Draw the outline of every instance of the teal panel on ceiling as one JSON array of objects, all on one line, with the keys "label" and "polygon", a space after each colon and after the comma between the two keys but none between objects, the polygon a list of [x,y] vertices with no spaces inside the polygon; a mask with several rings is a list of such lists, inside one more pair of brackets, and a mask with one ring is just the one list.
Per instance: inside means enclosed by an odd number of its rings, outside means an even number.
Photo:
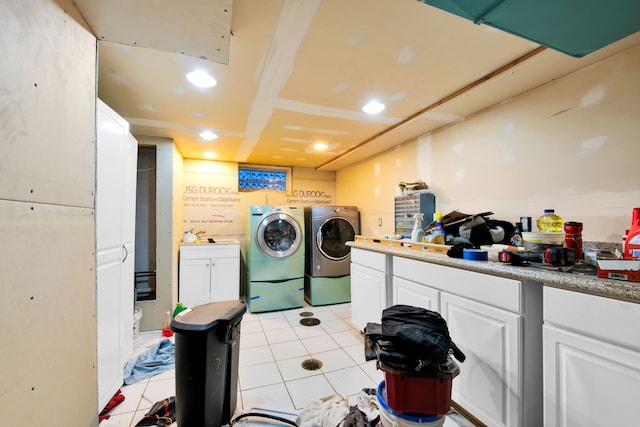
[{"label": "teal panel on ceiling", "polygon": [[420,1],[478,23],[483,23],[576,57],[581,57],[634,33],[640,30],[640,0],[473,0],[418,0]]},{"label": "teal panel on ceiling", "polygon": [[428,4],[449,12],[475,22],[484,15],[504,1],[505,0],[418,0],[424,3]]}]

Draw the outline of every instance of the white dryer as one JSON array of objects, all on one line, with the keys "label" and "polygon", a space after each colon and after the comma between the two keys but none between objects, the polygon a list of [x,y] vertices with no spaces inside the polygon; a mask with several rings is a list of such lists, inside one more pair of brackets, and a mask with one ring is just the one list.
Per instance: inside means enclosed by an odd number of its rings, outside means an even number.
[{"label": "white dryer", "polygon": [[251,312],[258,312],[279,310],[304,306],[304,267],[305,251],[304,208],[296,206],[250,206],[247,242],[247,304]]},{"label": "white dryer", "polygon": [[345,245],[347,241],[353,241],[359,232],[359,213],[356,206],[311,206],[305,208],[305,226],[307,234],[305,272],[305,298],[310,305],[322,305],[349,302],[351,297],[350,286],[350,246]]}]

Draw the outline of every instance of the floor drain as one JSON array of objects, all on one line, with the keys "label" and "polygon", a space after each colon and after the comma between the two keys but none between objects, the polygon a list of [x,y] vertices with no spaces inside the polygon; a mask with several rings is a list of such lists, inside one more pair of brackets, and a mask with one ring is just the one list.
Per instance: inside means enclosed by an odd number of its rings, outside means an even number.
[{"label": "floor drain", "polygon": [[320,324],[320,320],[316,318],[303,318],[305,319],[301,319],[299,323],[304,326],[314,326]]},{"label": "floor drain", "polygon": [[301,312],[300,315],[302,317],[309,317],[313,316],[313,313],[311,312]]},{"label": "floor drain", "polygon": [[308,360],[304,360],[301,364],[302,368],[306,370],[311,370],[311,371],[320,369],[323,365],[321,361],[316,359],[306,359]]}]

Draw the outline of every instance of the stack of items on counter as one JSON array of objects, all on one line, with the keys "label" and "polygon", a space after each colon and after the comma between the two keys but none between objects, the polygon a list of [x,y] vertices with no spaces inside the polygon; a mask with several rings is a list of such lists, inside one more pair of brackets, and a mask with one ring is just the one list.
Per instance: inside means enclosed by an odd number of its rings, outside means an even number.
[{"label": "stack of items on counter", "polygon": [[435,427],[444,425],[445,416],[450,410],[452,381],[460,372],[458,365],[449,355],[450,351],[458,361],[464,362],[465,356],[451,339],[445,320],[436,312],[408,305],[395,305],[382,311],[382,324],[368,323],[365,330],[365,360],[377,360],[377,367],[384,372],[385,380],[379,384],[377,396],[380,409],[381,424],[387,426],[395,425],[410,426],[416,424]]},{"label": "stack of items on counter", "polygon": [[629,281],[640,282],[640,208],[636,207],[632,212],[631,228],[625,231],[622,241],[622,256],[618,259],[598,259],[598,272],[597,270],[598,277]]}]

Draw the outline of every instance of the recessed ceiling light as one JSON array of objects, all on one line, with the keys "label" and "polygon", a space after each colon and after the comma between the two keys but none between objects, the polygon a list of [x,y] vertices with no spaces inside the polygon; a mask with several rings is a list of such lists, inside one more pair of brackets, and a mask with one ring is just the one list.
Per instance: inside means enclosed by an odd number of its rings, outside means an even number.
[{"label": "recessed ceiling light", "polygon": [[218,135],[217,135],[211,131],[207,130],[200,132],[199,136],[204,140],[211,141],[209,140],[214,140],[218,138]]},{"label": "recessed ceiling light", "polygon": [[319,142],[314,145],[314,149],[320,151],[326,150],[328,147],[328,145],[324,143],[320,142]]},{"label": "recessed ceiling light", "polygon": [[217,82],[215,78],[206,72],[202,70],[197,70],[192,72],[191,72],[186,75],[187,80],[192,84],[198,87],[205,88],[210,88],[216,86]]},{"label": "recessed ceiling light", "polygon": [[384,110],[386,107],[385,105],[376,100],[372,100],[362,107],[362,111],[363,111],[370,114],[376,114]]},{"label": "recessed ceiling light", "polygon": [[219,156],[215,153],[210,151],[208,152],[206,152],[202,155],[206,158],[211,159],[216,158]]}]

